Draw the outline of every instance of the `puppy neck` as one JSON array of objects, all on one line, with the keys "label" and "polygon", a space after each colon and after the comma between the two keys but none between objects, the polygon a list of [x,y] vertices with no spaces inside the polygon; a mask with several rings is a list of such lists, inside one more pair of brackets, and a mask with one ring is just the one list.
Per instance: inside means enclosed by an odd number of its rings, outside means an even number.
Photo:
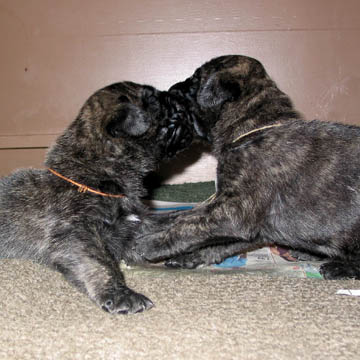
[{"label": "puppy neck", "polygon": [[106,197],[117,198],[122,198],[127,197],[123,194],[113,194],[105,193],[99,190],[94,189],[83,184],[77,182],[73,180],[62,175],[56,171],[50,168],[47,169],[54,175],[71,184],[77,187],[78,188],[78,192],[83,193],[89,193]]},{"label": "puppy neck", "polygon": [[242,134],[233,140],[232,143],[234,143],[241,140],[241,139],[250,135],[254,133],[262,131],[270,128],[282,126],[284,124],[280,123],[276,123],[276,124],[269,125],[254,129],[243,134]]}]

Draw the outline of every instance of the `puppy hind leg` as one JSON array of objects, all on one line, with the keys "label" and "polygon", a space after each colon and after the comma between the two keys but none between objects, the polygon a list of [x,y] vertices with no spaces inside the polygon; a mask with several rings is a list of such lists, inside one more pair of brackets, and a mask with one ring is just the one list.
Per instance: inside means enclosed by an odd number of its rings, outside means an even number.
[{"label": "puppy hind leg", "polygon": [[324,260],[325,256],[321,256],[317,254],[314,254],[309,252],[305,252],[301,250],[299,250],[289,249],[289,254],[294,258],[299,261],[319,261]]},{"label": "puppy hind leg", "polygon": [[338,279],[355,279],[360,280],[360,256],[357,256],[350,259],[336,258],[329,261],[321,265],[320,270],[321,275],[327,280]]},{"label": "puppy hind leg", "polygon": [[189,253],[201,248],[213,245],[222,245],[226,243],[236,242],[238,247],[242,251],[246,251],[255,246],[261,246],[262,242],[255,236],[241,223],[241,218],[232,215],[239,213],[236,208],[232,209],[226,204],[215,199],[213,203],[206,205],[200,206],[183,214],[178,216],[175,220],[172,227],[159,232],[144,235],[139,237],[136,241],[134,250],[146,259],[154,262],[174,257],[183,253]]}]

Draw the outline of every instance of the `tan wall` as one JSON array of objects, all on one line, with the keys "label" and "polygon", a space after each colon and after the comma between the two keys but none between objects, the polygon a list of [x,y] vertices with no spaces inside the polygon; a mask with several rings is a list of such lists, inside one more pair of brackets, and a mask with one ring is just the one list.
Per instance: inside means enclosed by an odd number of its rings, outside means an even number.
[{"label": "tan wall", "polygon": [[[356,0],[245,0],[220,1],[216,0],[154,0],[150,1],[86,0],[0,0],[0,44],[1,48],[0,87],[1,120],[0,125],[0,175],[20,166],[39,166],[47,146],[76,115],[79,108],[89,95],[97,89],[114,81],[127,80],[151,84],[165,90],[172,84],[190,75],[196,67],[213,57],[225,54],[242,54],[255,57],[262,62],[283,91],[289,94],[297,106],[307,117],[338,121],[360,125],[359,107],[360,93],[360,1]],[[201,160],[181,174],[169,179],[170,183],[214,178],[215,164],[206,154]]]}]

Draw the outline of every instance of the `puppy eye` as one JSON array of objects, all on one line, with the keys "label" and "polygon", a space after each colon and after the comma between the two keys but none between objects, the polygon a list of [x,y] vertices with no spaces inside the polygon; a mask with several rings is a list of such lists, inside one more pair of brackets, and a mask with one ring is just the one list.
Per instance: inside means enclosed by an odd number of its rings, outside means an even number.
[{"label": "puppy eye", "polygon": [[121,95],[118,99],[119,102],[126,103],[130,102],[130,100],[127,96],[123,95]]}]

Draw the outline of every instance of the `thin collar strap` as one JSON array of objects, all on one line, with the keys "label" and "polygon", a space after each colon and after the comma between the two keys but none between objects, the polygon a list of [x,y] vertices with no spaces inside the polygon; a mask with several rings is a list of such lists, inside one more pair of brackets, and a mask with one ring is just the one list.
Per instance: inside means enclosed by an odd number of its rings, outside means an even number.
[{"label": "thin collar strap", "polygon": [[51,172],[51,173],[64,180],[78,187],[78,191],[81,193],[85,193],[88,192],[107,197],[120,198],[126,197],[126,195],[122,194],[112,194],[104,193],[100,191],[93,189],[85,185],[76,182],[62,175],[54,170],[50,168],[47,169]]},{"label": "thin collar strap", "polygon": [[279,123],[275,123],[277,124],[268,125],[260,128],[254,129],[246,133],[241,135],[231,142],[233,142],[234,143],[247,136],[253,133],[257,132],[270,128],[282,126],[284,124]]}]

